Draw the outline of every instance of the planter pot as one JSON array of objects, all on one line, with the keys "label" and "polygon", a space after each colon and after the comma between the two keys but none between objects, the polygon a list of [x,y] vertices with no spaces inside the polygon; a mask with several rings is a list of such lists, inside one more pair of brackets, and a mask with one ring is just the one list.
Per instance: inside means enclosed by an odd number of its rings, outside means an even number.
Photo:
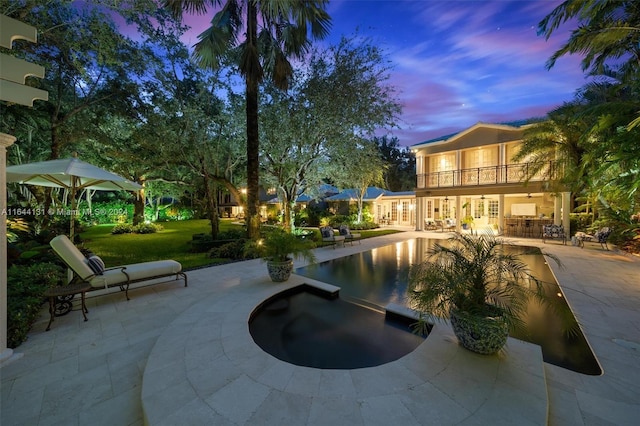
[{"label": "planter pot", "polygon": [[509,331],[509,326],[497,308],[495,308],[496,316],[475,316],[468,313],[454,310],[450,311],[450,318],[453,330],[461,345],[467,349],[480,354],[494,354],[501,350],[506,343]]},{"label": "planter pot", "polygon": [[289,259],[283,262],[281,261],[267,261],[267,267],[271,280],[275,282],[283,282],[288,280],[292,272],[293,268],[293,259]]}]

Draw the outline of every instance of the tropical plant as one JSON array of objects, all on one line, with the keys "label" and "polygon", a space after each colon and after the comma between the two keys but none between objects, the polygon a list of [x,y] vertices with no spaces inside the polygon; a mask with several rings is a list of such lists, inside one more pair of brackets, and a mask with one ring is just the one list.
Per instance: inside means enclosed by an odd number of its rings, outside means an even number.
[{"label": "tropical plant", "polygon": [[301,259],[311,262],[315,262],[315,256],[312,250],[315,246],[313,242],[307,239],[303,239],[280,228],[276,228],[267,232],[264,239],[258,242],[259,252],[265,261],[283,262],[294,258]]},{"label": "tropical plant", "polygon": [[636,78],[640,64],[638,60],[640,53],[640,4],[634,0],[567,0],[558,6],[538,24],[538,32],[545,35],[547,40],[561,24],[574,19],[578,20],[578,27],[572,31],[568,40],[547,62],[547,68],[553,67],[557,59],[567,54],[578,53],[584,55],[582,61],[582,69],[591,73],[600,74],[605,70],[608,61],[613,60],[620,64],[620,69],[624,74]]},{"label": "tropical plant", "polygon": [[[520,259],[519,254],[509,253],[504,242],[488,233],[477,236],[468,234],[456,234],[444,243],[436,243],[428,253],[427,259],[411,268],[409,294],[415,308],[421,313],[423,327],[427,318],[451,319],[454,329],[462,344],[469,349],[483,353],[492,353],[498,351],[505,344],[509,329],[521,330],[524,326],[522,317],[530,298],[543,302],[546,300],[542,282],[530,274],[527,264]],[[459,333],[454,320],[461,317],[467,319],[474,334],[478,334],[495,325],[499,329],[497,346],[488,351],[483,343],[479,344],[481,351]]]},{"label": "tropical plant", "polygon": [[294,70],[288,58],[300,58],[309,50],[308,30],[314,39],[324,38],[328,33],[331,19],[325,10],[326,0],[305,1],[291,0],[201,0],[165,0],[164,5],[170,9],[174,16],[181,18],[183,11],[200,14],[206,13],[208,5],[222,7],[212,19],[211,26],[200,35],[195,47],[194,55],[198,63],[205,68],[220,68],[226,59],[232,59],[245,81],[247,132],[247,229],[249,238],[257,239],[260,227],[259,204],[259,139],[258,106],[259,85],[267,74],[277,87],[286,89]]},{"label": "tropical plant", "polygon": [[301,258],[311,262],[315,262],[315,255],[311,249],[315,247],[314,241],[302,238],[281,228],[274,228],[267,232],[264,239],[256,242],[251,241],[246,247],[245,252],[245,256],[256,254],[262,257],[267,263],[267,270],[272,281],[277,282],[282,282],[288,280],[293,269],[293,258]]}]

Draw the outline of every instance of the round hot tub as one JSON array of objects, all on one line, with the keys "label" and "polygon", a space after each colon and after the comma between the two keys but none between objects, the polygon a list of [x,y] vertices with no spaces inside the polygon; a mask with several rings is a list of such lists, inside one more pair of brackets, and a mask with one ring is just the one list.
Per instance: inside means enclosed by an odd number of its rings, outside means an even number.
[{"label": "round hot tub", "polygon": [[330,298],[308,286],[303,285],[278,294],[265,301],[254,310],[250,318],[249,329],[254,341],[265,351],[279,359],[296,365],[326,369],[352,369],[376,366],[396,360],[412,351],[426,338],[413,332],[411,325],[415,320],[394,315],[386,315],[382,312],[337,298]]}]

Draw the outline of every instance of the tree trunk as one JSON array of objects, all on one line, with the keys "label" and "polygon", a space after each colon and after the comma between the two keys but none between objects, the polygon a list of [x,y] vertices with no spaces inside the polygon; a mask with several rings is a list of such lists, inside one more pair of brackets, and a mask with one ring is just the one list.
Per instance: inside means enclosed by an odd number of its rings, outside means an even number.
[{"label": "tree trunk", "polygon": [[214,240],[217,239],[219,232],[219,219],[217,205],[217,201],[215,198],[215,190],[211,187],[211,183],[207,172],[203,169],[203,180],[206,197],[206,203],[208,216],[210,220],[211,232],[212,237]]},{"label": "tree trunk", "polygon": [[[146,202],[145,191],[144,187],[139,190],[137,195],[134,199],[133,226],[143,223],[145,219],[144,215],[144,211]],[[141,179],[139,183],[142,185],[144,184],[144,179]]]},{"label": "tree trunk", "polygon": [[284,211],[283,218],[283,228],[289,232],[293,232],[295,228],[295,224],[294,211],[295,201],[289,198],[289,196],[285,195],[283,201],[282,199]]},{"label": "tree trunk", "polygon": [[[246,83],[246,93],[247,157],[247,198],[246,219],[248,238],[253,239],[258,239],[260,234],[259,195],[259,144],[258,99],[259,81],[256,76],[247,74],[245,77]],[[247,43],[257,45],[257,10],[255,5],[250,1],[248,6],[247,39]]]}]

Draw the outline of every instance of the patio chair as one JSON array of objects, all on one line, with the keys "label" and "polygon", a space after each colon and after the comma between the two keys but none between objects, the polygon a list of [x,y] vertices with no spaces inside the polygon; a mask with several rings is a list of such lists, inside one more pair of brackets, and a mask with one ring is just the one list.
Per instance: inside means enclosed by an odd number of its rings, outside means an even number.
[{"label": "patio chair", "polygon": [[444,229],[446,229],[448,231],[455,231],[456,229],[456,220],[454,219],[445,219],[444,224]]},{"label": "patio chair", "polygon": [[544,244],[547,239],[560,239],[566,246],[566,235],[563,226],[559,225],[552,224],[550,225],[543,225],[543,231],[542,238]]},{"label": "patio chair", "polygon": [[334,249],[338,244],[344,247],[344,243],[347,237],[339,235],[335,235],[334,229],[330,226],[319,227],[322,239],[322,246],[328,245],[332,245]]},{"label": "patio chair", "polygon": [[361,241],[361,234],[359,233],[352,233],[347,225],[344,224],[339,226],[339,232],[340,236],[344,236],[346,241],[350,242],[352,246],[354,241],[358,241],[360,245],[361,244],[360,239]]},{"label": "patio chair", "polygon": [[437,230],[439,226],[437,224],[438,221],[433,221],[425,219],[425,221],[424,230],[428,231],[429,230]]},{"label": "patio chair", "polygon": [[609,250],[607,243],[607,241],[612,231],[611,227],[603,227],[597,231],[592,235],[587,234],[582,232],[578,232],[575,236],[579,246],[584,249],[584,241],[593,242],[601,243],[601,247],[605,250]]},{"label": "patio chair", "polygon": [[177,280],[181,278],[185,281],[183,286],[187,287],[187,276],[182,270],[181,264],[174,260],[164,260],[125,265],[109,268],[104,268],[104,264],[101,259],[96,256],[87,259],[66,235],[59,235],[51,240],[50,245],[63,262],[73,271],[74,276],[70,284],[86,283],[90,285],[93,290],[117,287],[125,291],[125,297],[129,300],[128,291],[130,284],[172,276]]}]

